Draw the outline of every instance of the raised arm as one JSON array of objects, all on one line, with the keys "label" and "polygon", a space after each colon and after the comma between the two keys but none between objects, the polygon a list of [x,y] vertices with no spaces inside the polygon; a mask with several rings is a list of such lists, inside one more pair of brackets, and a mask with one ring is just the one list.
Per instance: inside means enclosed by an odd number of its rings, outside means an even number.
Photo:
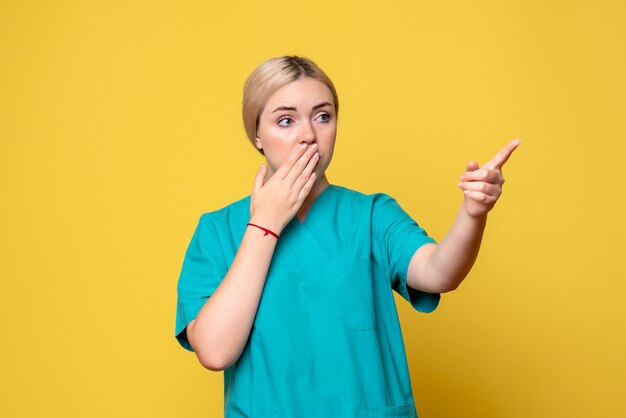
[{"label": "raised arm", "polygon": [[[241,354],[248,338],[256,313],[276,244],[276,238],[255,227],[248,227],[229,270],[215,291],[205,303],[194,320],[189,323],[186,329],[188,340],[202,365],[211,370],[223,370],[236,361]],[[250,222],[268,229],[279,234],[294,216],[311,190],[315,180],[314,168],[317,163],[316,147],[300,145],[269,180],[265,182],[267,167],[262,165],[255,178],[251,199]]]},{"label": "raised arm", "polygon": [[413,288],[427,292],[436,293],[448,292],[457,288],[472,268],[478,254],[487,218],[487,214],[494,206],[501,194],[504,181],[502,173],[502,168],[512,153],[522,141],[514,140],[509,143],[489,161],[481,167],[474,161],[469,162],[458,186],[464,191],[464,200],[451,228],[439,244],[427,244],[418,249],[411,260],[407,274],[407,284]]}]

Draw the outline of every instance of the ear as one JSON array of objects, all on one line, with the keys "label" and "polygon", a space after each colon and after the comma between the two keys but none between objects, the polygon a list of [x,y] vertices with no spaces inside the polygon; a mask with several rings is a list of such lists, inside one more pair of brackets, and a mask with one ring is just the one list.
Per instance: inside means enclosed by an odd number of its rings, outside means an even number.
[{"label": "ear", "polygon": [[262,150],[263,148],[261,140],[257,135],[255,139],[255,146],[258,148],[256,149]]}]

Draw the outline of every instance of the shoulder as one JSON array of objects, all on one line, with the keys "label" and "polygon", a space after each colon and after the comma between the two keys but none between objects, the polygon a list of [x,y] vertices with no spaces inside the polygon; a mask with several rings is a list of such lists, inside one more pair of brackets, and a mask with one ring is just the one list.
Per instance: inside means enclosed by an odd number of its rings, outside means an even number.
[{"label": "shoulder", "polygon": [[215,210],[203,213],[200,217],[200,224],[207,225],[219,225],[228,224],[234,220],[238,221],[242,218],[249,218],[250,196],[248,195],[234,202]]},{"label": "shoulder", "polygon": [[[395,198],[386,193],[380,192],[367,194],[347,188],[339,186],[335,186],[340,194],[346,201],[339,200],[343,206],[358,206],[361,211],[366,210],[369,214],[374,230],[386,230],[392,225],[406,222],[411,223],[415,223],[414,219],[406,212]],[[349,205],[347,201],[353,202]]]},{"label": "shoulder", "polygon": [[392,223],[398,220],[407,218],[408,216],[393,197],[385,193],[380,192],[368,194],[341,186],[333,186],[335,191],[336,198],[337,212],[348,214],[354,219],[358,218],[356,217],[369,219],[375,230],[379,227],[385,229],[385,225]]},{"label": "shoulder", "polygon": [[372,193],[367,194],[362,192],[345,187],[344,186],[332,185],[340,199],[348,200],[353,201],[356,203],[360,203],[370,205],[379,204],[390,201],[396,201],[392,197],[385,193],[380,192]]},{"label": "shoulder", "polygon": [[214,249],[219,245],[222,249],[229,245],[233,245],[241,240],[245,231],[246,225],[249,221],[250,217],[249,202],[251,197],[247,196],[234,202],[215,210],[203,213],[200,217],[194,235],[200,246],[205,246],[207,250]]}]

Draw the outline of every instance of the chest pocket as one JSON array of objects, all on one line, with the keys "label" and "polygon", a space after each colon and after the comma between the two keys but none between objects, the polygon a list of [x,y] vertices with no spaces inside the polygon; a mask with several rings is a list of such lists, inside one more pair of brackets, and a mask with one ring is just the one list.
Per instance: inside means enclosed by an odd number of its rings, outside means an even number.
[{"label": "chest pocket", "polygon": [[333,271],[333,284],[336,289],[336,293],[340,310],[340,314],[346,325],[356,331],[376,330],[374,298],[373,296],[374,288],[371,261],[368,259],[342,259],[340,260],[333,260],[331,264]]}]

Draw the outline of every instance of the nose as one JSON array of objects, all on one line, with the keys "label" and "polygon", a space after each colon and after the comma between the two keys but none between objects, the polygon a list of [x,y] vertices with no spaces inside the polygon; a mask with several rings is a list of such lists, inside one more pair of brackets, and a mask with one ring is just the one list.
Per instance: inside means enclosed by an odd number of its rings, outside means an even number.
[{"label": "nose", "polygon": [[313,144],[316,140],[316,136],[315,131],[312,126],[310,122],[306,122],[302,124],[301,130],[299,133],[299,142],[302,143]]}]

